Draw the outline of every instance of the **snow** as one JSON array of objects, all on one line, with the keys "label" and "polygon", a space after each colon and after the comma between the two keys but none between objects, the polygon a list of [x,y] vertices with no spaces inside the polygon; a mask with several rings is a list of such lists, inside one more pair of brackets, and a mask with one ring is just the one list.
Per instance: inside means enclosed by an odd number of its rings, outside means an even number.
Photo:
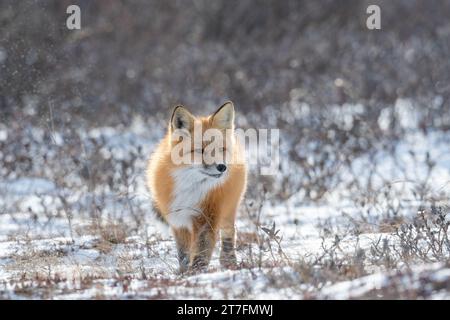
[{"label": "snow", "polygon": [[[163,232],[153,218],[144,177],[146,157],[136,156],[139,148],[146,155],[162,135],[162,131],[149,136],[145,121],[139,118],[129,128],[100,127],[78,133],[86,148],[96,148],[91,141],[103,141],[98,152],[105,159],[113,158],[118,161],[130,161],[135,158],[131,185],[126,190],[132,198],[124,197],[125,191],[121,193],[99,185],[91,192],[60,185],[48,178],[23,175],[0,182],[0,208],[7,208],[0,216],[0,297],[19,298],[27,295],[19,293],[26,288],[33,287],[32,297],[49,297],[53,299],[129,298],[217,298],[285,299],[304,298],[344,299],[367,297],[372,292],[380,292],[391,285],[396,275],[386,270],[378,271],[376,265],[368,265],[366,270],[374,270],[372,274],[344,281],[328,280],[313,285],[304,281],[304,273],[292,264],[303,260],[310,263],[321,256],[326,256],[328,249],[338,244],[337,258],[355,254],[360,250],[368,253],[374,242],[387,240],[391,245],[397,243],[393,234],[372,228],[371,223],[385,214],[389,206],[395,205],[401,208],[398,215],[411,216],[424,204],[447,203],[450,172],[449,133],[430,132],[426,135],[416,130],[408,131],[392,151],[381,147],[375,152],[355,158],[351,167],[338,169],[339,183],[326,193],[322,201],[314,204],[302,202],[303,196],[301,191],[283,202],[264,204],[261,209],[262,225],[269,226],[274,222],[282,237],[281,249],[273,238],[270,242],[272,252],[266,247],[260,252],[257,241],[238,245],[237,257],[244,266],[236,270],[225,270],[220,267],[217,249],[207,273],[183,276],[177,273],[178,266],[173,238],[167,231]],[[100,234],[114,231],[110,225],[105,225],[103,230],[95,224],[97,219],[125,226],[135,221],[136,217],[120,215],[131,207],[143,215],[144,227],[116,242],[107,242]],[[405,289],[417,285],[417,278],[426,272],[430,282],[447,281],[450,277],[449,269],[441,265],[414,268],[412,281],[402,277]],[[402,126],[406,129],[416,128],[417,124],[410,102],[400,99],[394,109],[402,119]],[[350,185],[350,174],[356,175],[362,187],[370,180],[374,202],[355,206],[355,196],[362,195],[365,190]],[[339,113],[339,124],[347,128],[363,109],[363,105],[344,105]],[[237,223],[238,238],[258,233],[255,223],[242,211]],[[345,229],[351,220],[358,220],[369,229],[361,234],[346,232],[341,234],[337,243],[332,228]],[[415,186],[424,182],[434,199],[417,199]],[[40,282],[40,277],[50,277],[55,284],[48,296]],[[383,111],[378,122],[383,130],[388,128],[388,113]],[[394,204],[381,197],[388,185],[389,192],[395,193]],[[272,267],[245,266],[259,258]],[[64,134],[56,132],[53,141],[58,145],[64,145]],[[64,210],[59,195],[65,195],[71,216]],[[33,127],[33,136],[43,140],[44,131]],[[98,218],[91,209],[93,204],[104,208]],[[10,138],[7,129],[1,129],[0,140]],[[77,185],[79,177],[72,174],[66,176]],[[291,262],[287,263],[278,254],[279,248]],[[318,265],[312,267],[312,273],[322,273]],[[430,298],[449,296],[440,291]],[[426,162],[433,161],[431,172]]]},{"label": "snow", "polygon": [[54,183],[45,179],[39,178],[26,177],[22,177],[12,181],[0,182],[0,189],[2,193],[5,193],[17,195],[22,195],[20,196],[31,194],[42,194],[49,193],[56,190],[56,187]]},{"label": "snow", "polygon": [[393,281],[402,284],[397,290],[410,290],[414,288],[416,289],[423,285],[420,281],[421,278],[426,280],[425,275],[428,275],[429,281],[444,282],[449,280],[450,276],[450,269],[439,269],[443,266],[440,264],[430,264],[432,265],[412,266],[408,273],[402,274],[398,272],[381,272],[353,280],[340,282],[323,288],[321,292],[321,298],[342,300],[355,299],[366,297],[370,297],[369,295],[371,292],[380,291],[391,286]]},{"label": "snow", "polygon": [[371,275],[351,281],[347,281],[338,283],[328,287],[324,288],[321,293],[324,297],[328,298],[341,300],[354,298],[360,296],[362,296],[367,293],[371,290],[380,289],[383,285],[388,283],[388,280],[384,274],[379,273]]}]

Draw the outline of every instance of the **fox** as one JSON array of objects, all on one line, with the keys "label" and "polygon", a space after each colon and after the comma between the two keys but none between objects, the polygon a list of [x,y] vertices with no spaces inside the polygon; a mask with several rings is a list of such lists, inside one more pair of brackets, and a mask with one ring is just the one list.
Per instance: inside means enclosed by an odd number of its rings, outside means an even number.
[{"label": "fox", "polygon": [[[244,150],[235,133],[235,109],[232,101],[227,101],[209,116],[195,116],[182,105],[177,105],[173,110],[165,136],[159,143],[150,157],[147,168],[147,183],[153,204],[153,208],[158,218],[170,227],[175,240],[180,273],[204,271],[208,266],[219,236],[221,241],[221,247],[219,260],[222,267],[231,268],[236,266],[235,240],[236,234],[235,223],[238,209],[243,199],[247,186],[247,169]],[[207,157],[207,149],[215,144],[214,157]],[[214,139],[206,138],[208,130],[215,133]],[[175,161],[180,154],[189,161]],[[199,131],[201,139],[192,139]],[[200,161],[192,161],[193,157]]]}]

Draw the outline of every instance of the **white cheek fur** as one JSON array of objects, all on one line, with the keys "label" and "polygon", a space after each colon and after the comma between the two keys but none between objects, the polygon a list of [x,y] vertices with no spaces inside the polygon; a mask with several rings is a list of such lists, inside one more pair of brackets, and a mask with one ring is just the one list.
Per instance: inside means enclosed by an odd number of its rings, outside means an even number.
[{"label": "white cheek fur", "polygon": [[199,206],[202,201],[210,190],[224,182],[224,177],[218,179],[209,177],[200,172],[201,168],[194,166],[189,166],[187,167],[177,169],[173,172],[172,176],[174,180],[174,187],[172,195],[172,202],[170,208],[170,212],[167,217],[167,220],[170,225],[175,228],[186,228],[192,231],[192,219],[202,213]]}]

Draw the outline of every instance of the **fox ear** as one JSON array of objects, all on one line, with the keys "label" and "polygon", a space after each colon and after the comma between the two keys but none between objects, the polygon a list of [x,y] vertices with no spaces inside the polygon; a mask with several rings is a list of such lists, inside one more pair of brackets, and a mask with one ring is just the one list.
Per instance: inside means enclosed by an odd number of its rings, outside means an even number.
[{"label": "fox ear", "polygon": [[180,105],[174,108],[173,113],[171,119],[171,126],[172,130],[181,129],[185,129],[189,130],[193,127],[195,119],[195,117],[184,107]]},{"label": "fox ear", "polygon": [[221,106],[212,116],[212,122],[213,126],[220,128],[227,129],[232,129],[234,126],[234,114],[235,116],[234,106],[232,102],[228,101]]}]

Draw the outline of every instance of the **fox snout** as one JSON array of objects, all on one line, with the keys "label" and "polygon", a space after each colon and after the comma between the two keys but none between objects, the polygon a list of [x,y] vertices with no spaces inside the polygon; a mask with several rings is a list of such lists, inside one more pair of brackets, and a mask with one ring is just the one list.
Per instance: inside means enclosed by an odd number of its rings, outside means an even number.
[{"label": "fox snout", "polygon": [[227,165],[220,163],[221,164],[204,165],[205,169],[213,171],[216,171],[220,173],[224,173],[227,169]]},{"label": "fox snout", "polygon": [[221,163],[220,164],[216,164],[208,165],[204,164],[201,171],[202,173],[211,177],[213,177],[217,178],[221,177],[226,170],[227,170],[227,166],[225,164]]},{"label": "fox snout", "polygon": [[219,164],[217,165],[216,166],[217,170],[222,173],[226,171],[227,167],[225,164]]}]

